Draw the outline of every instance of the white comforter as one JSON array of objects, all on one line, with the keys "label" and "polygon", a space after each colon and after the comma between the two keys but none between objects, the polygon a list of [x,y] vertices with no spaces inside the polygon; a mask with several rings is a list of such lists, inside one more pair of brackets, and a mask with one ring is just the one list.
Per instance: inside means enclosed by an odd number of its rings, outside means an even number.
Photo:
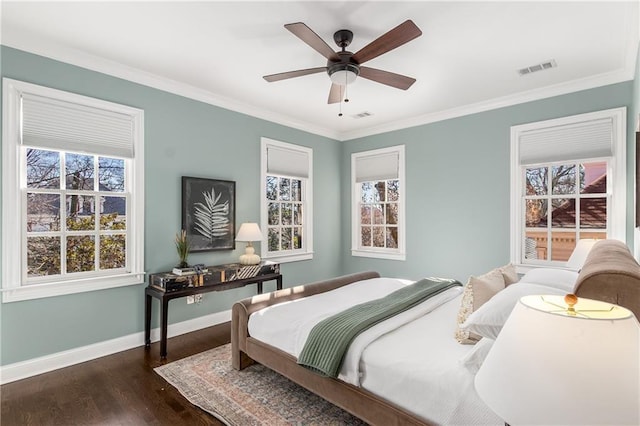
[{"label": "white comforter", "polygon": [[481,400],[475,390],[473,381],[477,370],[473,365],[465,365],[464,360],[476,347],[472,345],[461,345],[455,339],[456,317],[461,304],[461,294],[425,315],[372,342],[362,353],[361,364],[364,367],[360,386],[432,423],[443,425],[504,425],[503,421],[492,412]]},{"label": "white comforter", "polygon": [[324,293],[271,306],[261,310],[251,315],[248,324],[249,334],[253,337],[265,342],[290,354],[297,358],[302,349],[313,326],[322,320],[338,313],[354,305],[384,297],[392,292],[412,283],[411,281],[388,278],[376,278],[358,282]]},{"label": "white comforter", "polygon": [[[462,287],[455,287],[433,297],[421,304],[367,330],[354,339],[345,357],[339,378],[356,386],[360,386],[431,422],[442,424],[502,424],[478,398],[473,387],[473,374],[460,364],[460,359],[474,347],[458,344],[454,338],[457,311],[460,305]],[[302,349],[309,333],[316,323],[353,305],[380,298],[413,282],[389,278],[377,278],[359,282],[328,292],[268,307],[251,315],[248,326],[249,335],[297,357]]]},{"label": "white comforter", "polygon": [[[388,278],[374,278],[336,289],[330,292],[271,306],[251,315],[248,325],[250,335],[290,354],[297,358],[302,350],[312,328],[319,322],[352,306],[386,296],[392,292],[412,283],[412,281]],[[425,302],[371,328],[362,333],[352,342],[345,356],[339,378],[356,386],[360,386],[360,359],[363,351],[368,345],[379,337],[425,314],[461,293],[463,287],[455,287],[430,298]]]}]

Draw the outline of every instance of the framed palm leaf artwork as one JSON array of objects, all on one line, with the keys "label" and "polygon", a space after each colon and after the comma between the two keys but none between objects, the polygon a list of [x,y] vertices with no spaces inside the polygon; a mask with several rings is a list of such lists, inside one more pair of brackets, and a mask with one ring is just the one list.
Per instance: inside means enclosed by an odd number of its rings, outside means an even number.
[{"label": "framed palm leaf artwork", "polygon": [[191,252],[199,252],[217,250],[235,250],[235,182],[231,181],[182,176],[182,226],[186,233]]}]

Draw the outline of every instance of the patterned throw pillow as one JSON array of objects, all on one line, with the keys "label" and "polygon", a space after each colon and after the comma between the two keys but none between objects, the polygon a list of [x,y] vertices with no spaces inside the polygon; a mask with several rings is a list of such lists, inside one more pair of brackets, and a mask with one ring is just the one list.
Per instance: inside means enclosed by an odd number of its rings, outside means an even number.
[{"label": "patterned throw pillow", "polygon": [[505,280],[502,272],[498,268],[478,277],[470,276],[465,288],[462,298],[461,305],[457,318],[457,328],[455,333],[455,337],[458,342],[462,344],[475,344],[482,337],[461,328],[460,327],[472,313],[485,303],[494,295],[505,288]]}]

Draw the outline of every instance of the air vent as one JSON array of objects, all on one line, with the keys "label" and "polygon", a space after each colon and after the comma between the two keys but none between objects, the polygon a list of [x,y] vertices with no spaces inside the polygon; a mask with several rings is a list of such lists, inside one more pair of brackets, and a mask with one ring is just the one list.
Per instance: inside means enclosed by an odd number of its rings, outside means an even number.
[{"label": "air vent", "polygon": [[555,60],[551,60],[538,64],[533,65],[519,70],[518,69],[518,73],[521,77],[522,76],[535,72],[545,70],[552,68],[557,67]]},{"label": "air vent", "polygon": [[359,113],[351,116],[354,118],[357,119],[368,117],[373,115],[373,113],[366,111]]}]

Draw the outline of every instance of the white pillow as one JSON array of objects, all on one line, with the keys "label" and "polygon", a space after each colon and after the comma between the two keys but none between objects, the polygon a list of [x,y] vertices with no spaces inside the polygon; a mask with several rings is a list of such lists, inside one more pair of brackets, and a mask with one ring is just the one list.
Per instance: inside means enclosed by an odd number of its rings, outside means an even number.
[{"label": "white pillow", "polygon": [[575,271],[553,268],[536,268],[527,272],[520,280],[521,283],[531,283],[544,285],[565,291],[565,293],[572,293],[579,274]]},{"label": "white pillow", "polygon": [[471,350],[460,359],[460,364],[466,368],[472,373],[475,374],[479,369],[484,361],[492,346],[495,341],[491,339],[483,338],[475,345],[474,345],[472,350]]},{"label": "white pillow", "polygon": [[563,295],[567,293],[563,290],[543,285],[520,282],[511,285],[499,292],[477,310],[472,313],[460,327],[461,330],[487,338],[495,340],[513,309],[521,297],[531,295]]}]

